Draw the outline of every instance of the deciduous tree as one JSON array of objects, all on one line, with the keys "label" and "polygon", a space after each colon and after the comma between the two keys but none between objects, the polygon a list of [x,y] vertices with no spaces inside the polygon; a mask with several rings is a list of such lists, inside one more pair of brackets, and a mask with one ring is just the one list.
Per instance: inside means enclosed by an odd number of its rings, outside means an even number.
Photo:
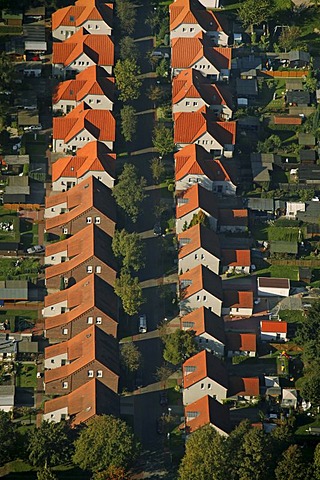
[{"label": "deciduous tree", "polygon": [[28,443],[29,459],[32,465],[39,467],[49,467],[58,465],[69,461],[72,454],[72,446],[70,429],[69,424],[63,421],[59,423],[43,421],[39,427],[35,427],[30,434]]},{"label": "deciduous tree", "polygon": [[136,344],[132,342],[123,343],[120,347],[120,359],[121,363],[125,370],[132,373],[137,372],[141,365],[142,361],[142,356],[140,351]]},{"label": "deciduous tree", "polygon": [[136,44],[133,38],[129,36],[124,36],[119,42],[120,53],[119,54],[121,60],[130,59],[137,61],[138,59],[139,52]]},{"label": "deciduous tree", "polygon": [[133,106],[128,105],[124,105],[122,109],[120,110],[121,124],[121,132],[126,142],[131,142],[136,132],[137,124],[136,111]]},{"label": "deciduous tree", "polygon": [[117,0],[116,5],[116,12],[122,32],[129,34],[133,33],[135,28],[136,20],[136,8],[134,4],[128,0]]},{"label": "deciduous tree", "polygon": [[116,257],[122,258],[122,263],[124,267],[131,268],[136,271],[140,270],[144,265],[144,250],[142,242],[140,236],[136,232],[130,233],[123,229],[121,230],[116,230],[112,242],[112,248],[113,252]]},{"label": "deciduous tree", "polygon": [[283,28],[279,37],[278,43],[281,48],[286,51],[288,51],[296,47],[299,38],[301,34],[301,31],[299,27],[295,26],[292,26],[287,28]]},{"label": "deciduous tree", "polygon": [[319,368],[319,364],[314,363],[313,369],[305,372],[300,391],[302,397],[311,402],[314,407],[320,406],[320,378],[318,372]]},{"label": "deciduous tree", "polygon": [[141,80],[137,77],[140,75],[140,70],[135,60],[133,59],[127,58],[123,60],[118,60],[115,66],[114,72],[118,89],[120,90],[119,99],[124,101],[133,100],[139,98],[140,92],[140,88],[142,84]]},{"label": "deciduous tree", "polygon": [[153,179],[154,179],[155,183],[158,183],[164,175],[165,173],[165,166],[163,160],[160,158],[156,157],[152,159],[150,165],[151,170]]},{"label": "deciduous tree", "polygon": [[37,480],[58,480],[58,478],[49,467],[44,467],[37,471]]},{"label": "deciduous tree", "polygon": [[0,446],[1,444],[0,453],[0,465],[2,465],[13,459],[14,455],[14,449],[16,441],[16,432],[15,427],[12,421],[11,422],[10,413],[0,410]]},{"label": "deciduous tree", "polygon": [[310,477],[306,477],[306,465],[303,460],[301,451],[301,447],[297,445],[290,445],[287,450],[284,451],[280,460],[277,465],[275,471],[275,475],[277,480],[284,480],[282,479],[291,480],[303,480],[306,478],[312,478]]},{"label": "deciduous tree", "polygon": [[272,460],[271,447],[271,443],[268,437],[263,431],[253,428],[244,435],[242,445],[241,443],[240,450],[241,460],[238,471],[239,476],[239,480],[270,480]]},{"label": "deciduous tree", "polygon": [[269,19],[272,13],[273,0],[244,0],[241,4],[238,10],[238,15],[245,28],[250,27],[252,34],[253,32],[253,27]]},{"label": "deciduous tree", "polygon": [[116,279],[115,286],[114,288],[115,292],[121,299],[124,311],[129,315],[132,316],[138,313],[139,309],[143,302],[142,289],[140,285],[137,277],[132,277],[126,269],[122,269],[120,273],[120,277]]},{"label": "deciduous tree", "polygon": [[164,336],[163,339],[165,346],[163,356],[165,360],[175,365],[181,364],[181,363],[194,354],[198,352],[198,348],[195,339],[195,335],[193,331],[184,331],[179,329],[174,332],[170,334]]},{"label": "deciduous tree", "polygon": [[172,130],[164,125],[158,124],[155,128],[153,134],[153,144],[157,151],[162,155],[164,155],[173,152],[174,148],[174,143]]},{"label": "deciduous tree", "polygon": [[144,189],[146,182],[142,176],[139,179],[136,167],[132,164],[126,163],[121,174],[119,175],[118,182],[114,187],[112,193],[118,205],[126,212],[134,223],[137,219],[140,212],[141,204],[145,197]]},{"label": "deciduous tree", "polygon": [[73,458],[74,463],[84,470],[89,470],[95,473],[104,471],[108,474],[112,472],[115,468],[122,468],[126,470],[132,463],[135,459],[139,451],[139,446],[136,441],[130,427],[122,420],[109,415],[100,415],[88,422],[87,426],[82,430],[78,438],[75,442],[75,452]]}]

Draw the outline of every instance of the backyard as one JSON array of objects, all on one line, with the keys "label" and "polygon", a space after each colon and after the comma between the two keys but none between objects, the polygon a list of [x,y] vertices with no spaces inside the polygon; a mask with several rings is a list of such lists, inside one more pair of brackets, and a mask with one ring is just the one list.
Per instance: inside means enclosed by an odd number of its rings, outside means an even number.
[{"label": "backyard", "polygon": [[36,376],[37,372],[37,368],[35,364],[33,363],[24,363],[22,364],[18,363],[17,365],[16,382],[16,386],[22,388],[36,388],[37,382]]},{"label": "backyard", "polygon": [[37,277],[40,264],[38,259],[32,258],[21,257],[19,258],[0,258],[0,280],[22,280],[29,279]]},{"label": "backyard", "polygon": [[18,331],[22,331],[26,329],[31,328],[35,325],[36,321],[39,317],[37,307],[33,310],[29,309],[28,310],[4,309],[0,308],[0,324],[8,320],[10,326],[10,330],[13,332]]}]

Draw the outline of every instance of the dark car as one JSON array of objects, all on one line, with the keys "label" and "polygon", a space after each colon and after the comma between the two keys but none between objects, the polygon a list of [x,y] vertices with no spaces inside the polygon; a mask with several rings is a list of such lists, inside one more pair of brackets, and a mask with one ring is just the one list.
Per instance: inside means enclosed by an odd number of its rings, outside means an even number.
[{"label": "dark car", "polygon": [[154,235],[159,236],[163,235],[162,234],[162,231],[161,226],[159,222],[157,222],[154,226],[153,230],[154,234]]},{"label": "dark car", "polygon": [[160,405],[165,406],[168,404],[168,400],[167,393],[166,391],[162,391],[161,393],[160,391]]}]

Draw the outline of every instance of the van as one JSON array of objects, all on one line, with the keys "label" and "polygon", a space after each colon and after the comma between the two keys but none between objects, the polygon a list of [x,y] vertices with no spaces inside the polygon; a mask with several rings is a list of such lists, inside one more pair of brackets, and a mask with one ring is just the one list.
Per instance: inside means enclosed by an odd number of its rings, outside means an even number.
[{"label": "van", "polygon": [[147,331],[147,325],[146,316],[147,315],[143,314],[139,316],[139,333],[146,333]]}]

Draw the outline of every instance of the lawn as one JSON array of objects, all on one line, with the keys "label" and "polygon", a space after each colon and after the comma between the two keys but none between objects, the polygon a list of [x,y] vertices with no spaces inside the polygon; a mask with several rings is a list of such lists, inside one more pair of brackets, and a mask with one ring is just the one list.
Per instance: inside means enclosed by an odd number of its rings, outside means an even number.
[{"label": "lawn", "polygon": [[25,250],[28,248],[33,245],[37,245],[38,243],[38,224],[36,223],[30,222],[24,219],[21,219],[20,224],[20,240]]},{"label": "lawn", "polygon": [[36,388],[37,384],[36,373],[37,375],[37,368],[35,364],[33,363],[25,363],[23,364],[18,364],[16,380],[16,385],[17,387],[26,388]]},{"label": "lawn", "polygon": [[16,310],[4,309],[0,308],[0,323],[2,323],[8,319],[11,331],[21,331],[34,326],[38,317],[38,310]]},{"label": "lawn", "polygon": [[280,310],[279,313],[280,319],[289,323],[300,323],[304,322],[305,316],[303,311],[301,310]]},{"label": "lawn", "polygon": [[[16,211],[14,211],[7,209],[0,205],[0,242],[20,242],[20,221]],[[4,228],[5,224],[13,224],[13,230],[6,231]],[[1,223],[3,224],[1,228]]]},{"label": "lawn", "polygon": [[287,357],[283,356],[278,356],[277,359],[277,374],[279,375],[283,375],[285,376],[289,374],[289,360]]},{"label": "lawn", "polygon": [[297,428],[295,432],[295,435],[299,435],[310,436],[310,434],[306,431],[311,427],[320,427],[320,416],[309,416],[305,414],[302,414],[297,417],[297,423],[296,421]]},{"label": "lawn", "polygon": [[311,54],[315,53],[318,54],[320,47],[320,36],[318,32],[320,23],[320,9],[315,6],[304,10],[299,16],[296,20],[295,24],[301,28],[301,33],[300,40],[303,45],[307,46],[308,50]]},{"label": "lawn", "polygon": [[[20,260],[9,258],[0,258],[0,280],[22,280],[28,278],[36,278],[38,274],[38,269],[40,264],[38,259],[30,258],[18,259]],[[17,261],[20,265],[15,266]]]},{"label": "lawn", "polygon": [[294,242],[298,242],[299,238],[299,231],[300,231],[299,227],[287,227],[272,226],[268,227],[268,240],[271,241],[281,241]]},{"label": "lawn", "polygon": [[293,281],[298,281],[299,275],[299,271],[298,267],[289,265],[271,265],[267,268],[264,268],[255,272],[255,275],[260,276],[268,276],[278,278],[287,278]]}]

